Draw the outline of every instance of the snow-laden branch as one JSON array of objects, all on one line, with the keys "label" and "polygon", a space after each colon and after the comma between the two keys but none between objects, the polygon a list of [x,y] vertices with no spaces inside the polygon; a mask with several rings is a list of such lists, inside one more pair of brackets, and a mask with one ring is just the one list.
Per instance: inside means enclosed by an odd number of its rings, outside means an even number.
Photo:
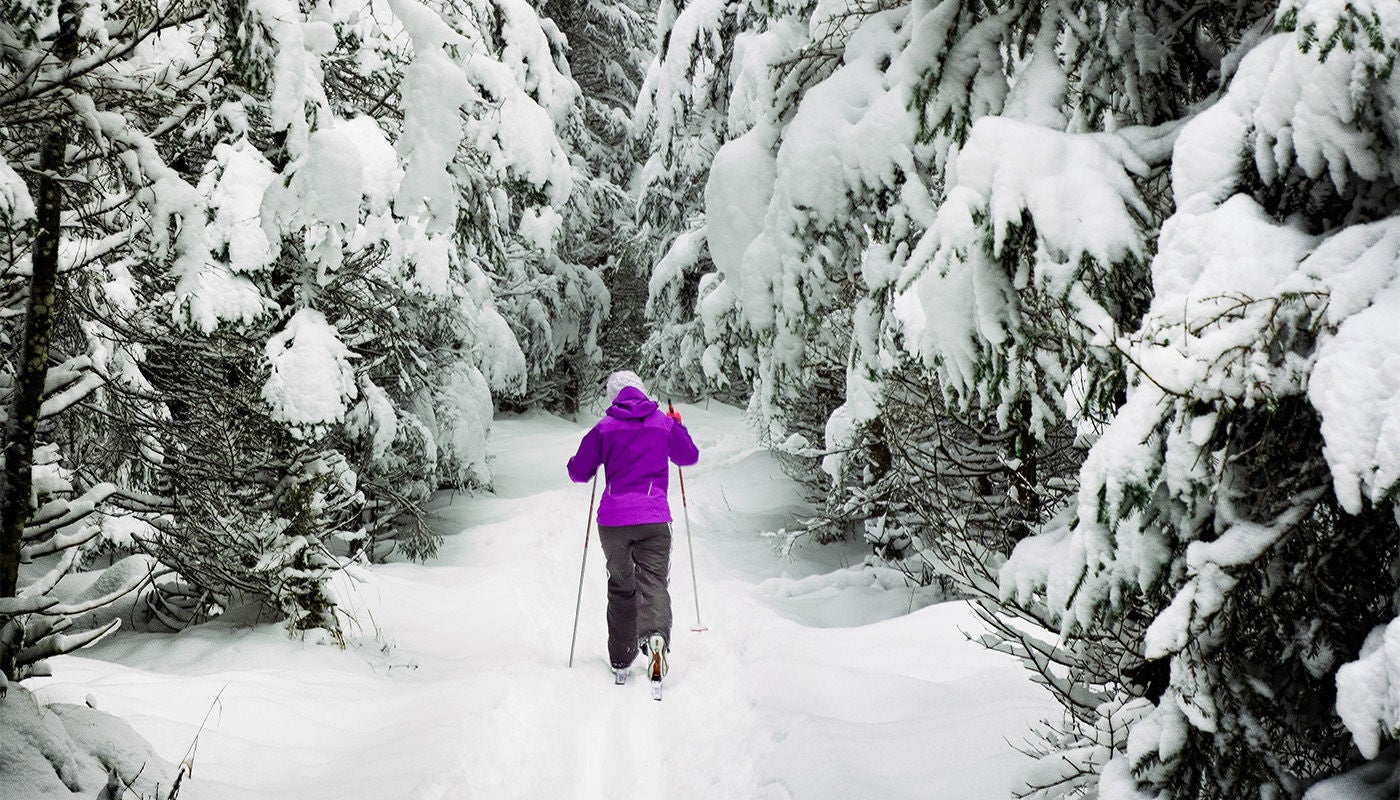
[{"label": "snow-laden branch", "polygon": [[117,37],[109,44],[88,55],[65,64],[54,66],[49,53],[45,52],[34,60],[27,71],[14,79],[8,88],[0,89],[0,112],[10,106],[46,95],[63,88],[102,67],[124,59],[149,38],[164,30],[198,20],[207,14],[207,10],[197,5],[188,9],[177,3],[172,3],[148,26],[131,32],[128,40]]},{"label": "snow-laden branch", "polygon": [[159,567],[158,562],[143,556],[130,556],[104,571],[94,589],[100,586],[102,593],[77,601],[56,604],[41,611],[48,615],[76,615],[107,606],[124,596],[154,583],[156,579],[171,572],[168,568]]},{"label": "snow-laden branch", "polygon": [[118,629],[121,623],[121,618],[115,618],[103,626],[75,634],[65,634],[57,631],[66,630],[66,625],[59,628],[54,632],[38,640],[35,644],[20,651],[17,656],[17,661],[22,664],[30,664],[50,658],[71,653],[95,643]]},{"label": "snow-laden branch", "polygon": [[114,483],[99,483],[89,488],[80,496],[74,499],[54,501],[44,506],[42,520],[27,527],[24,535],[27,540],[33,540],[49,533],[77,522],[92,514],[98,506],[120,491]]}]

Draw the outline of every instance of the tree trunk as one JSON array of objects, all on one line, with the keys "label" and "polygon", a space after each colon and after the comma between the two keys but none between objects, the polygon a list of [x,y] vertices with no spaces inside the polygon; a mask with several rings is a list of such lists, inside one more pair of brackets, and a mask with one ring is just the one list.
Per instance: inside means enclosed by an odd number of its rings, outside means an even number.
[{"label": "tree trunk", "polygon": [[[41,174],[38,187],[37,226],[32,259],[32,273],[24,338],[6,431],[3,474],[0,485],[0,597],[16,596],[23,530],[31,514],[32,468],[36,431],[46,382],[59,261],[62,202],[61,178],[64,172],[69,135],[61,117],[47,136],[41,158]],[[64,0],[59,7],[60,28],[53,53],[61,65],[76,57],[76,9],[72,0]]]}]

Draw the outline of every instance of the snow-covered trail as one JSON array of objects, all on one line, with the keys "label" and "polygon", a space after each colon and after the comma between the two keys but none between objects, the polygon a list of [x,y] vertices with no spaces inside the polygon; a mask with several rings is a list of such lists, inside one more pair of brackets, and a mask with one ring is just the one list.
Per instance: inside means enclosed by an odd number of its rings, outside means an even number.
[{"label": "snow-covered trail", "polygon": [[1008,796],[1030,722],[1056,712],[1019,666],[964,639],[978,624],[962,603],[918,607],[922,598],[878,572],[840,568],[861,558],[858,547],[808,547],[783,560],[758,533],[791,524],[801,500],[731,407],[682,407],[703,459],[685,473],[705,633],[694,633],[695,607],[679,492],[671,488],[676,519],[672,579],[676,626],[665,701],[655,703],[639,673],[628,687],[613,686],[605,655],[605,575],[595,530],[589,548],[575,666],[566,667],[590,488],[569,483],[562,468],[586,427],[543,414],[499,420],[493,432],[495,494],[457,497],[438,512],[447,536],[438,558],[427,564],[390,564],[358,572],[341,585],[356,628],[348,651],[290,640],[278,626],[227,619],[175,635],[123,634],[78,657],[55,660],[55,678],[31,682],[41,700],[81,701],[85,696],[131,723],[171,761],[180,760],[204,723],[184,800],[247,798],[457,800],[469,798],[638,799],[992,798]]}]

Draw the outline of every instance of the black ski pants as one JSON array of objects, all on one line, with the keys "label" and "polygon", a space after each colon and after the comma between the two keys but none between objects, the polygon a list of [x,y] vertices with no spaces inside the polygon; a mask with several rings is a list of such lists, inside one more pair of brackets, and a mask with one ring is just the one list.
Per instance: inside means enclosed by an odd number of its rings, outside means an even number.
[{"label": "black ski pants", "polygon": [[607,618],[609,633],[608,647],[610,660],[616,669],[629,666],[637,654],[639,638],[660,632],[669,643],[672,619],[668,582],[672,530],[667,522],[626,526],[599,526],[599,537],[605,557],[608,574]]}]

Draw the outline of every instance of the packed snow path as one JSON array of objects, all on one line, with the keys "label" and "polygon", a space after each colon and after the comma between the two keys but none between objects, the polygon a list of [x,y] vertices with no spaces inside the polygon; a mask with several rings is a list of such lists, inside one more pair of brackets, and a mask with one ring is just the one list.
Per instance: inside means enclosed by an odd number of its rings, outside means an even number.
[{"label": "packed snow path", "polygon": [[977,800],[1008,796],[1031,723],[1056,711],[1017,664],[965,640],[978,622],[961,602],[929,606],[888,572],[859,569],[860,547],[799,547],[794,559],[781,559],[761,532],[791,525],[803,508],[796,493],[732,407],[681,407],[703,459],[685,473],[705,633],[694,633],[695,609],[679,492],[671,486],[676,519],[672,579],[676,627],[665,701],[654,703],[638,666],[629,686],[614,686],[605,654],[605,573],[594,530],[590,543],[575,666],[566,667],[590,487],[569,483],[562,466],[587,427],[543,414],[498,420],[492,436],[496,492],[452,499],[438,515],[447,536],[438,558],[427,564],[392,564],[359,571],[339,586],[356,624],[349,649],[290,640],[278,625],[228,618],[171,636],[125,633],[82,655],[55,660],[55,678],[30,682],[42,701],[84,701],[129,720],[168,760],[179,761],[199,733],[193,776],[181,800],[251,798],[433,800],[484,798],[700,800],[901,798]]}]

